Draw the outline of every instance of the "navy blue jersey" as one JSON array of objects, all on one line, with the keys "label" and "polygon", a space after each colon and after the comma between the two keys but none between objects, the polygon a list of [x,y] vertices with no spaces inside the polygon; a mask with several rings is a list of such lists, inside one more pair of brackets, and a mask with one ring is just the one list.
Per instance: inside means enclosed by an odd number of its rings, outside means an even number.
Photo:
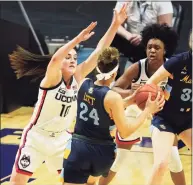
[{"label": "navy blue jersey", "polygon": [[189,51],[187,52],[181,53],[172,57],[166,62],[165,62],[164,66],[167,71],[173,75],[173,79],[169,78],[168,83],[166,86],[166,89],[170,94],[169,100],[165,103],[164,109],[160,112],[158,114],[169,114],[173,113],[185,116],[190,116],[192,111],[192,53],[193,52]]},{"label": "navy blue jersey", "polygon": [[105,96],[110,89],[109,87],[95,85],[93,81],[90,79],[86,79],[81,86],[78,93],[78,100],[77,98],[78,103],[77,118],[76,120],[75,131],[74,133],[80,135],[100,140],[113,140],[111,136],[109,131],[110,127],[114,125],[114,121],[110,118],[104,107],[104,100]]}]

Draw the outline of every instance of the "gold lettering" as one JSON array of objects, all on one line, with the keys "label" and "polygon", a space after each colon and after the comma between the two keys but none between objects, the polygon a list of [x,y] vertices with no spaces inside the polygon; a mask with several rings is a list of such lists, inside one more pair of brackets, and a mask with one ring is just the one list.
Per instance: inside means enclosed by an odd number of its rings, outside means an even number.
[{"label": "gold lettering", "polygon": [[182,69],[186,71],[187,71],[187,67],[186,66]]},{"label": "gold lettering", "polygon": [[192,79],[190,79],[190,75],[187,75],[182,79],[180,81],[190,84],[192,84]]},{"label": "gold lettering", "polygon": [[85,93],[84,96],[83,100],[87,102],[91,105],[93,105],[95,100],[95,98],[94,98],[89,95]]}]

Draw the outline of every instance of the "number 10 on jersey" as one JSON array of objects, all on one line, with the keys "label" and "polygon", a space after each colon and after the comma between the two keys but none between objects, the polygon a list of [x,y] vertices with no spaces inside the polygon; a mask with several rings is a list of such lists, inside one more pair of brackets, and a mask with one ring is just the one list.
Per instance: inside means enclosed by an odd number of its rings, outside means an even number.
[{"label": "number 10 on jersey", "polygon": [[71,106],[72,105],[67,106],[64,104],[62,104],[62,108],[60,114],[61,117],[65,117],[69,112],[69,110]]}]

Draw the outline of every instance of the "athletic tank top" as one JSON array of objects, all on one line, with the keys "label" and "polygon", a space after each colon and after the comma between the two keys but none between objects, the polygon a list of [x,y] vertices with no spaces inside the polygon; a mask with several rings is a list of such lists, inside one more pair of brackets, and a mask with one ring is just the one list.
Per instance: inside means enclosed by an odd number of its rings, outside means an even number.
[{"label": "athletic tank top", "polygon": [[78,107],[77,116],[75,128],[75,134],[77,134],[89,138],[101,140],[108,140],[113,141],[113,140],[110,134],[110,127],[114,125],[114,121],[110,118],[104,107],[104,99],[107,93],[110,89],[109,87],[95,85],[92,79],[86,79],[81,86],[78,93],[78,101],[77,99]]},{"label": "athletic tank top", "polygon": [[[147,84],[145,83],[149,80],[150,76],[148,76],[147,68],[148,62],[146,57],[145,59],[139,60],[138,64],[139,66],[139,70],[138,77],[132,81],[131,88],[131,89],[136,90],[136,88],[135,84]],[[141,113],[141,110],[139,109],[137,105],[132,105],[127,108],[129,109],[125,111],[127,116],[134,117],[135,117]],[[159,86],[163,89],[164,89],[168,81],[168,78],[164,80],[159,83]]]},{"label": "athletic tank top", "polygon": [[30,121],[30,124],[33,124],[35,129],[39,128],[49,132],[59,132],[64,130],[68,128],[75,118],[77,109],[77,100],[78,84],[74,77],[72,77],[71,82],[69,87],[67,87],[63,79],[62,79],[60,83],[54,87],[50,88],[44,88],[40,87],[39,89],[38,100],[35,106],[33,114]]},{"label": "athletic tank top", "polygon": [[[135,90],[134,85],[137,84],[144,84],[149,80],[150,76],[148,76],[147,68],[148,62],[146,57],[145,59],[139,60],[138,65],[139,63],[139,70],[138,77],[132,81],[131,88]],[[168,81],[168,78],[162,81],[158,84],[162,89],[164,89]],[[166,60],[167,62],[167,59]]]}]

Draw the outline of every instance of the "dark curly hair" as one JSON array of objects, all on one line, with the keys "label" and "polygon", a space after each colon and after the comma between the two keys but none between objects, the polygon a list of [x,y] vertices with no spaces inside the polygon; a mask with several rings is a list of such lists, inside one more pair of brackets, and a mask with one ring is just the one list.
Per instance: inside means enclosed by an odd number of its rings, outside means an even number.
[{"label": "dark curly hair", "polygon": [[155,38],[161,40],[164,44],[164,45],[166,52],[166,57],[169,57],[174,54],[174,53],[176,49],[178,44],[178,40],[179,38],[177,32],[171,27],[170,27],[166,24],[153,24],[145,26],[141,33],[142,35],[142,39],[141,43],[146,47],[149,40]]}]

